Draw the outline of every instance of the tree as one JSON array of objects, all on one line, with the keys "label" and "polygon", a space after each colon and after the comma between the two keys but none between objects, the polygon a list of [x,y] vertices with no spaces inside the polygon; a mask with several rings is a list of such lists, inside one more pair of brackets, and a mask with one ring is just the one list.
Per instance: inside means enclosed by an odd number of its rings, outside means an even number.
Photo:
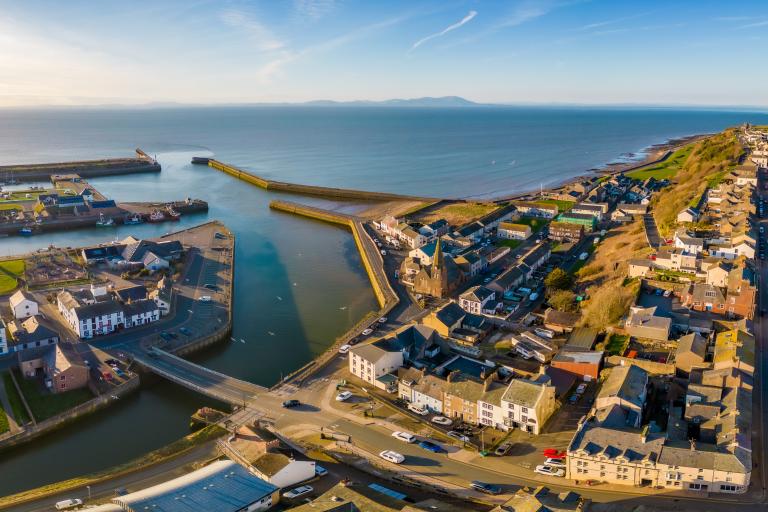
[{"label": "tree", "polygon": [[571,290],[556,290],[551,293],[548,300],[549,304],[555,309],[559,311],[569,312],[573,312],[577,310],[577,305],[575,300],[576,296]]},{"label": "tree", "polygon": [[572,287],[573,281],[572,276],[560,268],[556,268],[548,274],[544,281],[545,286],[549,290],[566,290]]}]

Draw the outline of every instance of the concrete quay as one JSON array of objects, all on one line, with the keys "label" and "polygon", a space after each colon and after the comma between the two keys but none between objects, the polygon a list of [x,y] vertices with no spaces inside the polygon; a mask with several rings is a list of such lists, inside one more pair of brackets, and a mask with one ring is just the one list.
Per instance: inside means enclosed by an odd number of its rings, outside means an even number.
[{"label": "concrete quay", "polygon": [[209,166],[266,190],[321,197],[332,199],[375,201],[388,201],[397,200],[434,202],[439,199],[382,192],[375,192],[350,189],[297,184],[267,179],[229,164],[213,159],[209,159],[205,162]]},{"label": "concrete quay", "polygon": [[136,148],[136,158],[119,158],[36,164],[4,165],[0,167],[0,180],[13,180],[21,182],[44,181],[56,175],[69,174],[77,174],[83,177],[93,177],[137,173],[160,172],[162,167],[157,161],[139,148]]}]

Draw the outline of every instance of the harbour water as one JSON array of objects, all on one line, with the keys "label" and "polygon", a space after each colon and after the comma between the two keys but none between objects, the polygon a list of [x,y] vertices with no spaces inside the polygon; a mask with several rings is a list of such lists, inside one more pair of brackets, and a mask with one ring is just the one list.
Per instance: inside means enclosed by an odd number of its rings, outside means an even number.
[{"label": "harbour water", "polygon": [[[58,161],[130,155],[137,146],[156,156],[164,168],[159,175],[116,176],[89,180],[105,195],[121,201],[171,200],[193,197],[209,201],[209,213],[184,216],[179,224],[153,224],[73,231],[27,238],[0,238],[0,255],[13,254],[48,246],[78,246],[133,234],[144,238],[216,218],[225,222],[237,235],[235,302],[233,337],[239,340],[195,357],[197,361],[223,372],[264,385],[273,384],[281,375],[304,364],[376,304],[351,237],[343,229],[270,211],[267,203],[276,196],[203,166],[189,165],[192,155],[213,156],[277,180],[434,196],[497,196],[554,183],[670,138],[717,130],[743,122],[768,124],[767,114],[717,111],[521,108],[433,109],[256,107],[140,110],[0,110],[0,160],[2,164]],[[23,447],[0,454],[0,496],[124,462],[186,434],[189,414],[208,401],[190,392],[160,381],[109,409]]]}]

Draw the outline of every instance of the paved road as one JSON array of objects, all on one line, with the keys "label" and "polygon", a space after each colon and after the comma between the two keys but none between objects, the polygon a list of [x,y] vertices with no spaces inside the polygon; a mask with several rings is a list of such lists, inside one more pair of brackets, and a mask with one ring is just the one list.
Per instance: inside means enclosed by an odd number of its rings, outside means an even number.
[{"label": "paved road", "polygon": [[660,248],[664,243],[659,231],[654,217],[652,213],[650,212],[643,215],[643,220],[647,241],[651,248],[656,249]]}]

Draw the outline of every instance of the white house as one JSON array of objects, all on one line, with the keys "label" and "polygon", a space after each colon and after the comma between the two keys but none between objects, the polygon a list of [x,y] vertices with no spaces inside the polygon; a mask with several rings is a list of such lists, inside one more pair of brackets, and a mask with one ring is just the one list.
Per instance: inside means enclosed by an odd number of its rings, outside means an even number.
[{"label": "white house", "polygon": [[251,463],[254,473],[263,480],[277,487],[284,488],[290,487],[315,477],[316,465],[315,461],[295,460],[281,453],[265,452],[257,458]]},{"label": "white house", "polygon": [[4,355],[9,352],[7,336],[7,329],[5,321],[0,317],[0,355]]},{"label": "white house", "polygon": [[543,426],[556,409],[555,387],[546,382],[539,382],[526,379],[513,379],[502,396],[501,405],[503,412],[503,424],[508,428],[517,428],[535,435],[539,434]]},{"label": "white house", "polygon": [[755,248],[746,242],[742,242],[738,244],[714,245],[707,246],[711,256],[732,260],[742,256],[751,259],[755,257]]},{"label": "white house", "polygon": [[375,386],[378,378],[395,371],[403,365],[404,359],[402,350],[388,339],[382,339],[372,343],[356,346],[350,350],[348,366],[351,374]]},{"label": "white house", "polygon": [[165,276],[158,284],[157,288],[148,294],[148,298],[154,301],[160,311],[161,316],[167,315],[170,311],[172,296],[172,286]]},{"label": "white house", "polygon": [[129,328],[154,322],[160,320],[160,309],[154,300],[147,299],[130,302],[123,305],[124,326]]},{"label": "white house", "polygon": [[692,254],[700,254],[704,249],[704,239],[689,236],[683,232],[677,231],[674,236],[674,243],[675,247],[682,249],[686,252]]},{"label": "white house", "polygon": [[150,251],[147,251],[144,256],[142,262],[144,267],[151,272],[154,272],[160,270],[165,269],[170,267],[170,262],[166,259]]},{"label": "white house", "polygon": [[15,319],[24,319],[38,314],[38,303],[31,294],[23,290],[18,290],[9,299],[10,306]]},{"label": "white house", "polygon": [[697,211],[692,208],[687,208],[678,213],[677,218],[677,222],[696,222],[699,216]]},{"label": "white house", "polygon": [[436,249],[437,241],[434,241],[422,246],[409,251],[409,257],[419,260],[420,264],[423,266],[428,266],[432,265],[432,259],[434,255]]},{"label": "white house", "polygon": [[495,292],[483,286],[474,286],[459,296],[459,304],[461,308],[468,312],[476,314],[491,314],[494,312],[491,308],[487,307],[490,304],[496,304],[495,299]]},{"label": "white house", "polygon": [[531,228],[529,225],[506,222],[501,222],[498,226],[497,233],[498,237],[503,239],[524,240],[530,237],[532,233]]}]

